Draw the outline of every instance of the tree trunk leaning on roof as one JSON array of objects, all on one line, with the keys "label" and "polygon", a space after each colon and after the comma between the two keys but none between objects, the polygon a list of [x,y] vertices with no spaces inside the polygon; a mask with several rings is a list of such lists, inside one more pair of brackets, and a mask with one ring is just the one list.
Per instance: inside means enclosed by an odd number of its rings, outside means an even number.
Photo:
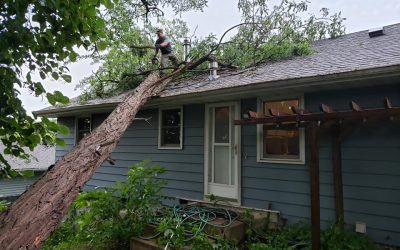
[{"label": "tree trunk leaning on roof", "polygon": [[97,168],[108,158],[115,148],[119,140],[135,118],[136,114],[148,99],[159,94],[167,84],[186,71],[191,70],[209,60],[212,53],[218,49],[224,37],[229,31],[242,25],[253,24],[251,23],[241,23],[226,30],[216,45],[207,54],[160,79],[158,73],[152,73],[139,85],[128,93],[124,101],[118,105],[105,121],[90,134],[82,139],[72,150],[55,163],[52,168],[17,199],[10,207],[7,212],[0,214],[0,249],[10,250],[19,249],[38,249],[42,244],[58,226],[74,200],[81,189],[92,176]]},{"label": "tree trunk leaning on roof", "polygon": [[6,212],[0,215],[0,249],[38,249],[49,236],[58,226],[72,203],[81,189],[92,176],[97,168],[108,158],[115,148],[119,140],[135,118],[136,114],[149,98],[160,93],[168,83],[187,70],[195,68],[208,59],[209,54],[197,60],[160,79],[157,73],[152,73],[138,86],[129,92],[125,100],[119,104],[103,123],[90,134],[84,138],[68,153],[56,162],[55,166],[48,171],[44,176],[35,183],[14,202]]}]

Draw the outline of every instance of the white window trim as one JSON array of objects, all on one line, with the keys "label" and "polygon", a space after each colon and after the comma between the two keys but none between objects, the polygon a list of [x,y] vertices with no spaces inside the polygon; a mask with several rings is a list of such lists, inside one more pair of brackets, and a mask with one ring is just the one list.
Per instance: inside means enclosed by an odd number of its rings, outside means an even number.
[{"label": "white window trim", "polygon": [[74,145],[76,146],[78,142],[77,143],[78,133],[78,119],[82,118],[86,118],[89,117],[90,119],[90,133],[92,132],[93,128],[93,119],[92,114],[88,115],[84,115],[76,116],[75,119],[75,128]]},{"label": "white window trim", "polygon": [[[183,148],[183,125],[184,127],[183,120],[183,106],[176,106],[178,107],[173,107],[159,108],[158,113],[158,149],[178,149],[182,150]],[[162,146],[161,143],[161,139],[162,115],[162,111],[167,110],[171,110],[174,109],[180,109],[181,114],[180,121],[180,145],[178,146]]]},{"label": "white window trim", "polygon": [[[299,128],[299,159],[271,158],[263,158],[263,125],[258,123],[257,128],[257,162],[272,163],[295,164],[305,164],[305,132],[304,128]],[[304,95],[298,96],[291,96],[275,98],[258,98],[257,103],[257,113],[262,114],[263,112],[263,102],[268,101],[276,101],[290,99],[299,99],[300,108],[304,108]]]}]

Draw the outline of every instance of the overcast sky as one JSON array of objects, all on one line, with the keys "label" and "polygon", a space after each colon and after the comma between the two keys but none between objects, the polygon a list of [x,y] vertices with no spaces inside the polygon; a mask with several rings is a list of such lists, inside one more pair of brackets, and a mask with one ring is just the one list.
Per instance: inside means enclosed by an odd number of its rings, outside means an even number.
[{"label": "overcast sky", "polygon": [[[317,13],[323,7],[329,8],[331,12],[342,12],[342,17],[346,18],[345,24],[347,33],[355,32],[396,23],[400,23],[400,0],[313,0],[310,5],[309,12]],[[208,7],[202,12],[194,12],[183,14],[182,19],[186,21],[193,31],[197,25],[196,36],[204,36],[210,33],[220,36],[223,32],[240,21],[240,17],[237,8],[237,1],[227,0],[209,0]],[[69,67],[73,80],[71,84],[62,84],[50,81],[46,81],[44,84],[45,89],[49,91],[60,90],[65,95],[71,98],[80,94],[79,90],[74,90],[79,81],[90,74],[97,68],[91,64],[89,60],[83,60],[70,65]],[[21,90],[21,98],[25,109],[29,112],[43,108],[49,105],[45,99],[35,97],[25,90]]]}]

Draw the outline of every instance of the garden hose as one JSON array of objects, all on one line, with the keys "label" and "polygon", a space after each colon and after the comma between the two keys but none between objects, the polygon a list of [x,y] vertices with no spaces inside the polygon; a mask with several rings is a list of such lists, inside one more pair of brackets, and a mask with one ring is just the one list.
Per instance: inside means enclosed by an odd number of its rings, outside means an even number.
[{"label": "garden hose", "polygon": [[[175,229],[187,223],[198,225],[198,230],[194,233],[190,231],[186,230],[185,231],[186,238],[183,240],[186,242],[190,241],[202,232],[207,225],[218,228],[226,228],[230,226],[239,216],[236,212],[230,211],[224,208],[214,208],[204,207],[189,205],[175,205],[172,209],[173,218],[179,219]],[[146,237],[140,236],[138,237],[145,240],[153,239],[160,236],[161,232],[159,232],[154,235]],[[224,218],[227,222],[223,224],[218,224],[213,221],[219,218]],[[174,235],[172,234],[164,249],[168,249],[169,244]]]}]

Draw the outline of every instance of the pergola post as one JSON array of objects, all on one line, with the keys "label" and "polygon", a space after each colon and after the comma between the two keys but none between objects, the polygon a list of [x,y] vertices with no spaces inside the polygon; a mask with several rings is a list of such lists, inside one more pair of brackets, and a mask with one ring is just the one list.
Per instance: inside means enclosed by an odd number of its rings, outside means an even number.
[{"label": "pergola post", "polygon": [[308,132],[310,147],[310,184],[311,208],[311,221],[312,243],[312,250],[320,250],[320,202],[319,179],[319,128],[317,122],[311,122],[308,127]]},{"label": "pergola post", "polygon": [[335,207],[336,219],[336,223],[340,226],[344,226],[344,215],[343,196],[343,192],[342,169],[342,165],[341,142],[341,135],[339,126],[334,126],[332,133],[332,163],[334,183]]}]

